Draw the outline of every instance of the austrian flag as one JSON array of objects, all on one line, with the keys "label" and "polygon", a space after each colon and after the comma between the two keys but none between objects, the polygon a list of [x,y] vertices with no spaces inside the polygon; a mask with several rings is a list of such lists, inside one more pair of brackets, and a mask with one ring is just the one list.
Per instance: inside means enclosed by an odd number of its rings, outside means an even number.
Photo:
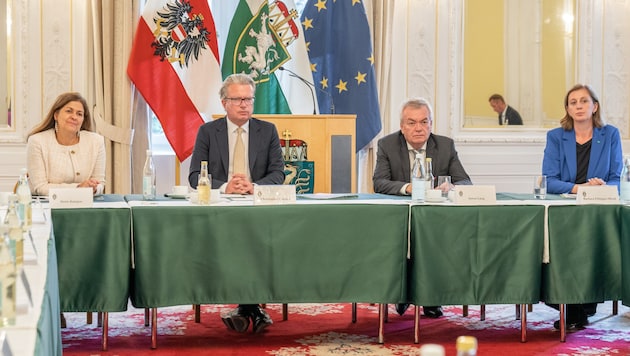
[{"label": "austrian flag", "polygon": [[198,128],[214,114],[223,113],[218,92],[222,81],[218,46],[214,21],[207,0],[149,0],[146,4],[136,32],[127,70],[127,74],[160,121],[166,136],[180,161],[186,159],[192,152]]}]

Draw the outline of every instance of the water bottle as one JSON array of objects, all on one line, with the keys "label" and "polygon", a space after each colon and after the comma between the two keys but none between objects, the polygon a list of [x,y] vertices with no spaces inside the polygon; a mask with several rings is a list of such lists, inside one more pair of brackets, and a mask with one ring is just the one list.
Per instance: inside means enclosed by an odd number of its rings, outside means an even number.
[{"label": "water bottle", "polygon": [[22,223],[17,213],[17,197],[14,193],[9,196],[9,204],[7,213],[4,220],[10,242],[10,246],[12,254],[15,260],[16,265],[20,268],[23,263],[23,234]]},{"label": "water bottle", "polygon": [[630,204],[630,155],[624,156],[622,171],[620,178],[620,199],[623,204]]},{"label": "water bottle", "polygon": [[425,198],[426,183],[427,177],[425,169],[425,165],[424,160],[422,154],[417,153],[415,157],[413,166],[411,174],[412,194],[412,200],[418,202],[424,202]]},{"label": "water bottle", "polygon": [[457,356],[477,356],[477,339],[472,336],[459,336],[456,341]]},{"label": "water bottle", "polygon": [[438,344],[426,344],[421,346],[419,351],[420,355],[421,356],[445,356],[445,350],[443,346]]},{"label": "water bottle", "polygon": [[17,210],[18,215],[22,224],[24,230],[27,231],[31,229],[32,223],[32,197],[28,181],[28,177],[26,168],[22,168],[16,191],[18,201]]},{"label": "water bottle", "polygon": [[426,167],[426,172],[425,191],[431,190],[434,188],[434,184],[435,178],[433,174],[432,162],[432,158],[428,157],[427,157],[425,161]]},{"label": "water bottle", "polygon": [[156,196],[156,172],[151,150],[146,150],[146,158],[143,170],[143,200],[154,200]]},{"label": "water bottle", "polygon": [[210,198],[211,190],[211,183],[210,179],[208,172],[208,161],[201,161],[201,170],[198,179],[197,191],[198,193],[198,205],[209,205],[211,200]]},{"label": "water bottle", "polygon": [[0,228],[0,327],[15,325],[16,315],[16,281],[17,271],[15,262],[15,258],[12,254],[10,241],[8,235],[8,227],[3,224]]}]

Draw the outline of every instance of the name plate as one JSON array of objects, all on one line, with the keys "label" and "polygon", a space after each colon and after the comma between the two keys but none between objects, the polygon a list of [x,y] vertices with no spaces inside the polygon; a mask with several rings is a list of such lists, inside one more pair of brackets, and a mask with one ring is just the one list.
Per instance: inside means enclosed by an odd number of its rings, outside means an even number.
[{"label": "name plate", "polygon": [[600,185],[602,186],[579,186],[577,191],[576,204],[619,204],[619,198],[618,191],[616,186]]},{"label": "name plate", "polygon": [[295,185],[254,185],[254,205],[267,205],[290,204],[294,204],[296,201],[296,189]]},{"label": "name plate", "polygon": [[53,188],[49,190],[49,203],[51,209],[60,208],[85,208],[93,206],[93,189],[88,187],[86,188]]},{"label": "name plate", "polygon": [[455,185],[454,203],[457,205],[496,205],[496,188],[492,185]]}]

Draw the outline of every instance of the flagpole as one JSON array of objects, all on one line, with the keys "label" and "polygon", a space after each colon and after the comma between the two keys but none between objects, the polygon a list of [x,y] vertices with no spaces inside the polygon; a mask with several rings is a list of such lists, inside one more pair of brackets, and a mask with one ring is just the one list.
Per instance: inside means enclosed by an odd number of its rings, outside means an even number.
[{"label": "flagpole", "polygon": [[180,185],[180,179],[181,163],[178,158],[179,157],[175,156],[175,185]]}]

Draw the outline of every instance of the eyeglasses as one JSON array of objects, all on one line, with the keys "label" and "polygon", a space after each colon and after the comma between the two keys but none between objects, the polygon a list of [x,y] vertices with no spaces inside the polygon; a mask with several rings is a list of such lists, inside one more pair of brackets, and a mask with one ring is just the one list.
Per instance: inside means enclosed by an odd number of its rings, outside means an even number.
[{"label": "eyeglasses", "polygon": [[255,97],[236,98],[232,98],[226,97],[225,100],[230,103],[236,105],[243,105],[241,104],[251,105],[253,104]]}]

